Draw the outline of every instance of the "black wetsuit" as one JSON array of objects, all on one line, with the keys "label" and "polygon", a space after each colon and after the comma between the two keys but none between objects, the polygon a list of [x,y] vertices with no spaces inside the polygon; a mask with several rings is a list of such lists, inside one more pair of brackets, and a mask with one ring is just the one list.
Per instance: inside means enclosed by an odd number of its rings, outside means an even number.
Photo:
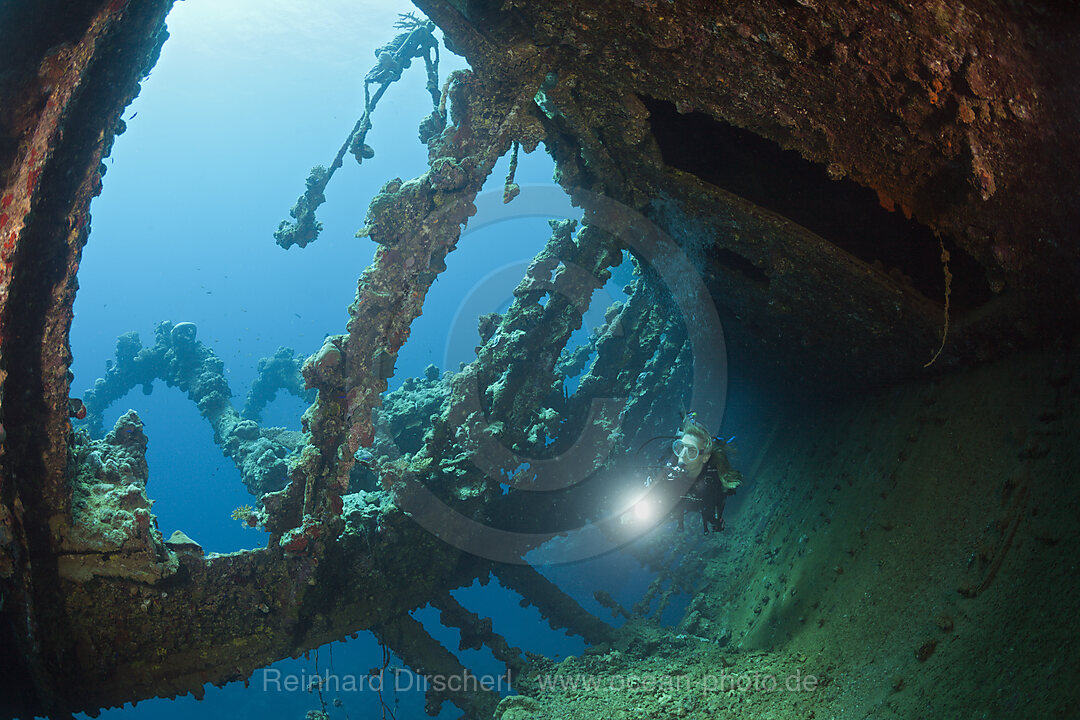
[{"label": "black wetsuit", "polygon": [[[704,534],[721,531],[725,525],[722,517],[727,497],[734,494],[736,490],[726,488],[721,480],[720,469],[716,461],[718,455],[714,454],[706,464],[690,489],[685,496],[682,504],[683,510],[697,510],[701,514]],[[679,516],[680,527],[682,524],[682,512]]]},{"label": "black wetsuit", "polygon": [[[734,494],[736,490],[727,488],[721,480],[721,473],[726,469],[726,473],[738,473],[730,465],[725,456],[715,451],[691,486],[676,502],[673,511],[681,530],[686,511],[699,511],[702,518],[704,534],[721,531],[724,527],[723,513],[727,497]],[[674,480],[673,472],[678,472],[678,462],[671,458],[667,463],[667,479]]]}]

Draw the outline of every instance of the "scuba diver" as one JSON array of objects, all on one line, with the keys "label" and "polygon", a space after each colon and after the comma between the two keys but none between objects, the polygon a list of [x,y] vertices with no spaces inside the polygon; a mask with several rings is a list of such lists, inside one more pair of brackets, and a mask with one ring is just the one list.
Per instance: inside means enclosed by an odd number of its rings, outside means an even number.
[{"label": "scuba diver", "polygon": [[722,516],[727,496],[732,495],[742,482],[742,474],[731,466],[724,448],[728,444],[723,440],[712,436],[705,427],[696,421],[694,413],[688,413],[679,430],[680,437],[671,444],[674,457],[670,458],[659,473],[646,479],[645,486],[649,487],[655,483],[663,483],[673,488],[688,488],[677,497],[673,508],[678,522],[678,528],[683,530],[683,518],[687,510],[700,511],[705,534],[722,531],[726,525]]}]

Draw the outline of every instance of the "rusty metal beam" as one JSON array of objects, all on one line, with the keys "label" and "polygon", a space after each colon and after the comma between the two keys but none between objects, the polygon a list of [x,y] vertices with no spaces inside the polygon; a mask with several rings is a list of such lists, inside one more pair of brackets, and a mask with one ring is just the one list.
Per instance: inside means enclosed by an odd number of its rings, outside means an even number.
[{"label": "rusty metal beam", "polygon": [[63,4],[8,3],[1,24],[5,52],[28,53],[10,60],[5,77],[2,128],[6,160],[0,199],[0,435],[4,435],[0,471],[0,578],[4,599],[1,635],[25,661],[18,669],[3,674],[1,694],[14,712],[66,712],[64,678],[76,671],[79,661],[62,601],[53,544],[56,533],[67,522],[69,497],[67,481],[69,330],[81,250],[87,238],[89,201],[100,191],[100,161],[108,153],[122,110],[137,92],[140,75],[154,60],[164,38],[163,21],[172,0],[113,0]]}]

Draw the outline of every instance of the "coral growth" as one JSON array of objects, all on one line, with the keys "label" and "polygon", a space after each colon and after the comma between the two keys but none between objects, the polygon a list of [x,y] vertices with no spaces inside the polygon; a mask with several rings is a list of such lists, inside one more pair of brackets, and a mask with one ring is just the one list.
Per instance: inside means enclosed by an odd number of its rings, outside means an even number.
[{"label": "coral growth", "polygon": [[[187,393],[213,428],[215,441],[239,468],[245,485],[257,496],[286,485],[287,457],[297,448],[300,441],[299,434],[278,428],[261,429],[255,421],[243,418],[231,404],[232,393],[224,374],[224,365],[210,348],[197,339],[197,327],[189,322],[175,324],[165,321],[155,328],[155,346],[144,349],[137,333],[129,332],[118,338],[114,362],[108,363],[105,377],[98,379],[83,398],[87,409],[87,425],[92,434],[100,434],[103,412],[137,385],[149,395],[156,379]],[[264,359],[259,365],[261,373],[253,385],[247,404],[251,412],[258,412],[280,386],[304,397],[295,375],[298,362],[288,348],[281,348],[272,359]]]},{"label": "coral growth", "polygon": [[111,432],[102,440],[91,440],[84,432],[76,434],[72,455],[72,523],[61,532],[59,563],[62,577],[84,582],[94,576],[113,576],[153,583],[176,572],[178,565],[176,559],[165,546],[146,493],[148,469],[145,457],[147,442],[142,423],[134,411],[130,411],[119,419]]}]

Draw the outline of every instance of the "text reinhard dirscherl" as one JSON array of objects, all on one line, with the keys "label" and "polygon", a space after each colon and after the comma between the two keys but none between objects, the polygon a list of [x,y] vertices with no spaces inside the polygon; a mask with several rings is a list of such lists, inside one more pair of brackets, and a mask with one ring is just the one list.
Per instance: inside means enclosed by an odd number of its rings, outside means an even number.
[{"label": "text reinhard dirscherl", "polygon": [[[782,678],[772,674],[719,672],[702,675],[628,674],[597,675],[582,673],[561,673],[537,676],[535,681],[542,691],[647,691],[668,692],[675,691],[726,692],[813,692],[819,683],[817,676],[796,671]],[[506,693],[512,690],[509,673],[498,675],[482,674],[420,675],[403,668],[389,668],[373,674],[336,674],[328,670],[321,674],[283,672],[275,668],[264,668],[262,691],[289,692],[309,692],[320,691],[333,692],[394,691],[477,692],[482,690]]]}]

